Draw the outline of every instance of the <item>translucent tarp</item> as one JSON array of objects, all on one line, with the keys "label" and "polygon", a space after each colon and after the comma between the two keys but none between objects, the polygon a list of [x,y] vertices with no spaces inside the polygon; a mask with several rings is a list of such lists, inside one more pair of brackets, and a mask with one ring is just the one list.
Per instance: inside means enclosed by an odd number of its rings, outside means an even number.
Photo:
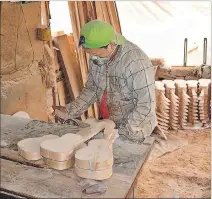
[{"label": "translucent tarp", "polygon": [[[187,65],[199,65],[203,63],[203,40],[205,36],[208,40],[207,64],[211,64],[211,1],[116,1],[123,35],[129,40],[133,42],[139,46],[147,53],[149,57],[163,57],[166,61],[168,65],[183,65],[184,43],[184,39],[188,37],[188,52],[189,50]],[[51,18],[52,16],[51,23],[52,32],[63,30],[68,34],[72,32],[72,30],[70,18],[67,1],[50,1]]]},{"label": "translucent tarp", "polygon": [[147,53],[149,57],[164,57],[168,65],[183,65],[184,39],[188,37],[188,56],[187,65],[199,65],[203,63],[203,41],[206,36],[208,43],[207,64],[211,64],[211,1],[116,1],[122,30],[122,34],[139,46]]}]

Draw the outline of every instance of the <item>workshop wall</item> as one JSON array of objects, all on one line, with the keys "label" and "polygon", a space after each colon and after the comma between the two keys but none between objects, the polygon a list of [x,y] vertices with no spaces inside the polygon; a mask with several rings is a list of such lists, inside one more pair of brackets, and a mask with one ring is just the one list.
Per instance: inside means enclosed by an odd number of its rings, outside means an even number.
[{"label": "workshop wall", "polygon": [[11,115],[18,111],[24,111],[28,113],[31,118],[46,121],[48,121],[46,96],[47,90],[46,85],[43,83],[41,74],[45,71],[39,64],[43,59],[43,55],[44,47],[43,42],[36,39],[36,28],[40,26],[41,22],[41,13],[40,2],[32,2],[24,4],[17,2],[13,3],[9,2],[2,2],[1,9],[1,82],[1,113]]}]

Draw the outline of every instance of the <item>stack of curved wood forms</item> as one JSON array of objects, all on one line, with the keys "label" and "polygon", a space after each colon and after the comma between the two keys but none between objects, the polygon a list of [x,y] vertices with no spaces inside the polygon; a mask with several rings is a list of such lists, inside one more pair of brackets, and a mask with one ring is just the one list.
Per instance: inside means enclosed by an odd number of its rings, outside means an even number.
[{"label": "stack of curved wood forms", "polygon": [[200,121],[204,124],[208,122],[209,122],[210,108],[210,88],[211,80],[209,79],[201,79],[197,82],[199,82],[199,117]]},{"label": "stack of curved wood forms", "polygon": [[190,95],[190,100],[188,116],[188,122],[192,124],[193,125],[198,123],[198,104],[197,87],[198,81],[194,80],[187,80],[188,92],[189,97]]},{"label": "stack of curved wood forms", "polygon": [[[98,121],[94,118],[89,118],[85,120],[85,123],[79,122],[83,124],[83,128],[75,134],[71,133],[68,133],[60,137],[56,135],[46,135],[42,137],[33,138],[29,138],[22,140],[17,143],[18,147],[19,154],[23,157],[28,160],[38,160],[42,158],[46,164],[50,167],[58,170],[62,170],[67,169],[73,166],[75,161],[75,153],[79,148],[76,165],[77,174],[82,177],[85,176],[90,175],[90,172],[87,172],[87,168],[86,164],[88,165],[86,161],[89,160],[89,163],[92,163],[90,169],[97,171],[91,174],[90,178],[98,180],[108,178],[112,175],[113,156],[112,149],[112,144],[118,136],[117,130],[115,128],[115,123],[110,120],[104,120]],[[90,141],[88,146],[83,142],[85,142],[93,137],[104,130],[104,139],[92,140]],[[71,132],[71,125],[70,130]]]},{"label": "stack of curved wood forms", "polygon": [[163,83],[159,81],[157,81],[155,82],[156,94],[156,112],[158,120],[158,124],[161,128],[161,129],[165,130],[165,131],[169,129],[169,119],[170,101],[165,95],[165,88]]},{"label": "stack of curved wood forms", "polygon": [[174,81],[170,80],[163,80],[162,82],[164,83],[166,90],[165,95],[166,93],[166,97],[170,100],[169,112],[170,122],[169,121],[170,128],[175,130],[178,129],[178,120],[179,104],[179,98],[175,93],[175,86]]},{"label": "stack of curved wood forms", "polygon": [[108,140],[102,139],[97,139],[95,140],[91,140],[88,144],[88,146],[81,149],[76,152],[75,157],[75,164],[74,166],[76,174],[81,177],[84,178],[92,179],[97,180],[101,180],[108,179],[112,174],[113,159],[113,155],[112,151],[109,146],[110,146],[110,142]]},{"label": "stack of curved wood forms", "polygon": [[176,89],[176,93],[179,98],[179,110],[178,117],[179,127],[180,129],[184,129],[187,125],[188,113],[188,107],[190,102],[190,98],[187,93],[187,88],[186,81],[184,80],[175,80]]},{"label": "stack of curved wood forms", "polygon": [[185,81],[181,79],[177,79],[175,80],[169,80],[157,81],[155,82],[156,92],[156,114],[158,119],[158,123],[160,127],[164,130],[173,129],[175,130],[180,129],[192,128],[207,127],[210,121],[210,110],[211,94],[210,90],[211,86],[211,81],[210,79],[190,80]]}]

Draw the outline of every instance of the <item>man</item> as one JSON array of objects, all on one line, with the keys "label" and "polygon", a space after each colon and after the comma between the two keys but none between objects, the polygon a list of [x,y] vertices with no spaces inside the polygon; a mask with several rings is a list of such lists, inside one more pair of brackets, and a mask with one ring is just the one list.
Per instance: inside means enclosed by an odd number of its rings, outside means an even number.
[{"label": "man", "polygon": [[143,141],[143,139],[151,134],[157,125],[157,122],[155,110],[155,72],[152,64],[150,60],[144,52],[139,47],[127,40],[121,35],[116,34],[112,26],[104,21],[93,20],[83,26],[80,35],[79,47],[82,47],[86,53],[90,54],[90,67],[86,85],[85,87],[77,98],[63,109],[68,115],[69,118],[79,118],[90,106],[96,102],[98,103],[101,116],[104,119],[110,119],[114,121],[118,130],[119,134],[133,141]]}]

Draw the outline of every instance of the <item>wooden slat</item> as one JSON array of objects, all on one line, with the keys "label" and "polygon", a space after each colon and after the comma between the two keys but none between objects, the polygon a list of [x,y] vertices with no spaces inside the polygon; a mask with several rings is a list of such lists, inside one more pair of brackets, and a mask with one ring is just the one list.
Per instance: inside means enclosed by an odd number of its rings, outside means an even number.
[{"label": "wooden slat", "polygon": [[96,12],[97,18],[97,19],[102,20],[104,20],[104,14],[103,13],[101,1],[95,1]]},{"label": "wooden slat", "polygon": [[111,23],[114,28],[116,33],[121,34],[121,31],[120,24],[118,16],[115,2],[111,1],[106,1],[107,9],[109,14],[110,20]]},{"label": "wooden slat", "polygon": [[77,20],[75,6],[75,2],[73,1],[68,1],[68,4],[70,16],[73,30],[73,35],[76,48],[78,46],[79,38],[79,30],[76,25],[77,24]]},{"label": "wooden slat", "polygon": [[104,22],[105,21],[109,23],[111,23],[110,17],[108,11],[106,3],[106,1],[101,1],[102,9],[104,18]]},{"label": "wooden slat", "polygon": [[90,21],[96,19],[96,14],[95,9],[94,5],[95,7],[95,2],[87,1],[86,2],[87,11],[87,15],[88,21]]},{"label": "wooden slat", "polygon": [[59,98],[59,102],[60,106],[65,106],[66,105],[65,101],[66,102],[65,90],[63,81],[59,81],[58,83],[57,81],[58,94]]},{"label": "wooden slat", "polygon": [[80,87],[80,81],[79,83],[80,77],[78,75],[76,68],[73,61],[70,56],[71,52],[68,41],[67,35],[62,35],[64,36],[59,36],[55,38],[58,42],[59,48],[62,55],[65,66],[69,80],[70,83],[72,88],[73,93],[75,98],[79,96],[81,88]]}]

